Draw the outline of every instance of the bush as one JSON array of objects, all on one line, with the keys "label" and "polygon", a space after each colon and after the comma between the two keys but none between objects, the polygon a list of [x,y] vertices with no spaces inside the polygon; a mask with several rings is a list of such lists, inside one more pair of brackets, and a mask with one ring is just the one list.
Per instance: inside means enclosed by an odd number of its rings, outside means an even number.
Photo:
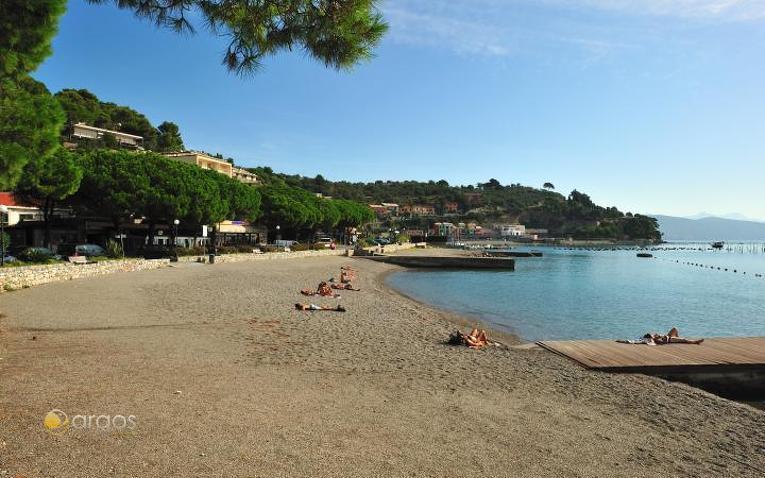
[{"label": "bush", "polygon": [[106,244],[106,256],[113,259],[122,258],[124,257],[124,252],[121,244],[116,241],[112,240],[108,240]]},{"label": "bush", "polygon": [[306,243],[300,243],[296,244],[293,244],[290,248],[291,251],[306,251],[311,249],[311,245]]},{"label": "bush", "polygon": [[186,247],[176,249],[177,256],[181,257],[182,256],[198,256],[205,255],[206,251],[203,246],[193,246],[195,247],[184,248]]}]

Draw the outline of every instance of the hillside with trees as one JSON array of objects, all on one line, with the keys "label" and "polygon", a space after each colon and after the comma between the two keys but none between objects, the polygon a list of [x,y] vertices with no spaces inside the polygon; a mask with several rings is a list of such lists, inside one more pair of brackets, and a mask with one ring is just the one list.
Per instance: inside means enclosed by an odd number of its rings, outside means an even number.
[{"label": "hillside with trees", "polygon": [[[66,116],[66,124],[62,132],[65,137],[69,137],[73,123],[83,123],[93,126],[140,136],[144,138],[143,147],[148,150],[163,152],[179,151],[185,149],[178,125],[174,123],[166,121],[156,127],[152,125],[146,116],[129,107],[101,101],[96,95],[85,89],[64,89],[54,95],[63,109]],[[108,138],[97,142],[90,140],[80,143],[84,147],[114,146],[108,143]]]},{"label": "hillside with trees", "polygon": [[[483,224],[505,222],[519,222],[531,228],[548,229],[551,234],[571,236],[575,238],[618,239],[642,239],[657,240],[661,238],[656,221],[649,217],[620,211],[614,207],[605,207],[595,204],[587,194],[574,190],[567,196],[555,191],[552,183],[545,183],[541,189],[517,184],[503,185],[495,179],[474,185],[452,186],[445,180],[423,182],[419,181],[377,181],[368,183],[341,181],[330,181],[319,175],[313,178],[296,175],[287,175],[276,173],[270,168],[252,168],[263,180],[279,180],[286,184],[330,197],[364,202],[368,204],[391,203],[402,205],[422,204],[435,206],[437,217],[449,221],[473,221]],[[412,227],[424,227],[435,218],[404,218],[405,225]],[[446,206],[450,203],[457,203],[459,214],[448,214]]]}]

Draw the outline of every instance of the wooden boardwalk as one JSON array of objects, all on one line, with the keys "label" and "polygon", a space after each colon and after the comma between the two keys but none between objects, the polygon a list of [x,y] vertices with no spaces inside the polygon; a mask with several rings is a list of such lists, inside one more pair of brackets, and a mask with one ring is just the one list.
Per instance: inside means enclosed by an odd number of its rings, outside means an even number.
[{"label": "wooden boardwalk", "polygon": [[590,369],[612,372],[625,372],[654,374],[702,371],[721,371],[739,369],[765,369],[765,337],[749,337],[745,338],[708,338],[701,345],[683,344],[675,344],[651,346],[640,344],[624,344],[606,340],[552,341],[537,342],[541,347],[566,357]]}]

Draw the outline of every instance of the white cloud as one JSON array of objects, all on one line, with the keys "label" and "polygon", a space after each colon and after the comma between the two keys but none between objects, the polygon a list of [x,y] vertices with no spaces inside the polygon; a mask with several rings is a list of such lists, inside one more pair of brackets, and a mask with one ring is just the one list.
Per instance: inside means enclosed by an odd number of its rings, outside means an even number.
[{"label": "white cloud", "polygon": [[383,10],[391,26],[391,36],[396,41],[407,43],[430,46],[446,46],[458,53],[465,54],[478,54],[490,56],[503,56],[509,54],[510,46],[504,37],[504,30],[499,26],[480,18],[468,19],[464,16],[459,14],[459,9],[418,7],[405,2],[389,2],[391,6]]},{"label": "white cloud", "polygon": [[756,20],[765,18],[765,1],[761,0],[578,0],[574,1],[552,0],[542,0],[548,4],[587,7],[604,10],[617,11],[633,14],[637,14],[691,18],[717,19],[728,21],[743,21]]},{"label": "white cloud", "polygon": [[657,42],[657,31],[632,20],[648,17],[669,18],[668,29],[679,22],[729,22],[765,20],[765,0],[384,0],[381,5],[391,27],[390,38],[395,42],[450,49],[459,54],[499,57],[547,48],[567,48],[586,56],[587,61],[605,59],[616,52]]}]

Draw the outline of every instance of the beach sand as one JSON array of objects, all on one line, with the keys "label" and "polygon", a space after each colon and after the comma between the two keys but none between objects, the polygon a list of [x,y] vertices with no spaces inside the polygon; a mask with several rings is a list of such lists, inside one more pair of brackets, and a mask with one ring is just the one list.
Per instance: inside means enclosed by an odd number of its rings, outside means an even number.
[{"label": "beach sand", "polygon": [[[547,351],[506,347],[476,351],[444,344],[458,317],[426,307],[386,288],[382,278],[396,267],[361,259],[329,257],[214,265],[180,264],[175,267],[52,284],[0,295],[0,347],[0,476],[49,477],[304,477],[453,476],[574,477],[763,476],[765,468],[765,412],[687,386],[644,376],[612,375],[588,371]],[[342,292],[346,313],[294,311],[293,303],[310,301],[297,292],[335,274],[343,263],[359,269],[361,292]],[[53,408],[73,415],[134,415],[137,427],[130,430],[69,429],[54,433],[44,430],[42,419]],[[314,302],[333,306],[339,300],[314,298]]]}]

